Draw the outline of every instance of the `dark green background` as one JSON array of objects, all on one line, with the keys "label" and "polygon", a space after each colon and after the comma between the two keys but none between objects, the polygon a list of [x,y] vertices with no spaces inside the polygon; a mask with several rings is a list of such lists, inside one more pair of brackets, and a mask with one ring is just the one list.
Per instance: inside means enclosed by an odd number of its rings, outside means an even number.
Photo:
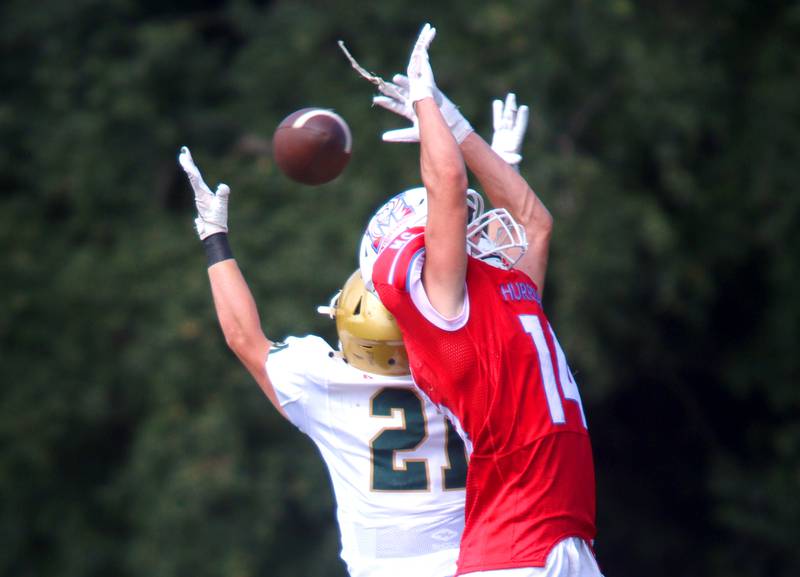
[{"label": "dark green background", "polygon": [[[438,83],[485,137],[491,134],[490,100],[512,90],[533,109],[522,169],[556,218],[545,304],[580,383],[594,444],[598,484],[598,557],[607,576],[794,576],[800,572],[800,389],[798,385],[800,246],[800,5],[797,1],[555,0],[406,2],[397,0],[273,1],[6,0],[0,8],[0,245],[3,249],[0,295],[0,574],[10,576],[286,577],[343,575],[328,478],[312,444],[276,414],[224,344],[213,312],[201,247],[194,232],[192,194],[175,160],[180,145],[188,145],[212,187],[222,180],[231,186],[231,243],[259,304],[268,337],[314,332],[335,340],[332,322],[315,313],[353,270],[360,231],[371,211],[390,195],[418,184],[416,146],[381,144],[381,131],[406,125],[400,118],[370,106],[371,87],[356,76],[335,46],[341,38],[366,67],[386,76],[403,69],[416,32],[427,19],[439,29],[430,53]],[[292,110],[311,105],[333,108],[347,119],[354,133],[353,160],[338,180],[314,189],[291,183],[275,169],[270,152],[271,131]]]}]

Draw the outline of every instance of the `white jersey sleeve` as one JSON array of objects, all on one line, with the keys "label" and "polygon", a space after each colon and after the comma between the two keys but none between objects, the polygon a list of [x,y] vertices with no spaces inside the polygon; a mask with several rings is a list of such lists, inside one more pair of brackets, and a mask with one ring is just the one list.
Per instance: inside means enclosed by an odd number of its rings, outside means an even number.
[{"label": "white jersey sleeve", "polygon": [[412,301],[423,316],[435,326],[443,330],[451,332],[459,330],[465,326],[469,318],[469,293],[465,282],[465,298],[460,312],[454,318],[447,318],[437,311],[430,302],[422,281],[422,270],[425,259],[425,251],[419,251],[413,258],[409,266],[408,275],[408,290]]},{"label": "white jersey sleeve", "polygon": [[270,380],[289,419],[315,442],[326,464],[332,481],[337,505],[337,517],[342,539],[342,556],[352,577],[399,576],[446,577],[454,574],[463,521],[466,456],[463,445],[454,428],[417,389],[409,376],[391,377],[366,373],[350,366],[323,340],[313,335],[301,338],[290,338],[270,351],[266,367]]},{"label": "white jersey sleeve", "polygon": [[325,370],[334,351],[327,342],[317,336],[308,336],[303,338],[289,337],[284,342],[275,344],[271,347],[266,368],[279,402],[290,421],[302,431],[308,435],[308,428],[306,412],[309,402],[326,395],[327,381]]}]

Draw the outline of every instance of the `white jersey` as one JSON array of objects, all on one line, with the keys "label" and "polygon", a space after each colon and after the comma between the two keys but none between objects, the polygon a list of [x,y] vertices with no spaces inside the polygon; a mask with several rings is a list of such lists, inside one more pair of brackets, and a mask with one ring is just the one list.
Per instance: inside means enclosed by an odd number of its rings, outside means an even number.
[{"label": "white jersey", "polygon": [[351,577],[448,577],[454,574],[464,519],[464,499],[467,461],[463,443],[450,423],[416,388],[410,376],[391,377],[367,373],[350,366],[321,337],[308,336],[301,338],[290,337],[270,350],[266,368],[281,405],[292,423],[313,440],[319,449],[330,473],[337,505],[337,516],[342,542],[341,556],[346,563]]}]

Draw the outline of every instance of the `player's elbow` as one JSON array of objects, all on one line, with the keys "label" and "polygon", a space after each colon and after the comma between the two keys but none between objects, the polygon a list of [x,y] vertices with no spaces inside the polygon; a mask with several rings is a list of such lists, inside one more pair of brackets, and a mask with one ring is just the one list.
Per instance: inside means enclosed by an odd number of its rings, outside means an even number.
[{"label": "player's elbow", "polygon": [[554,220],[550,212],[545,208],[543,207],[538,219],[537,226],[541,236],[549,241],[553,232]]},{"label": "player's elbow", "polygon": [[529,249],[536,247],[539,250],[548,250],[553,231],[553,221],[551,216],[549,218],[538,221],[534,227],[526,227],[526,233]]},{"label": "player's elbow", "polygon": [[262,332],[250,334],[244,331],[233,331],[225,333],[226,342],[228,346],[236,356],[244,365],[256,378],[261,383],[258,377],[263,369],[264,364],[266,360],[268,351],[270,347],[270,343]]},{"label": "player's elbow", "polygon": [[550,212],[538,198],[532,193],[526,197],[526,201],[522,208],[522,223],[525,229],[529,241],[535,240],[549,242],[553,232],[554,220]]},{"label": "player's elbow", "polygon": [[543,208],[537,212],[535,218],[530,218],[525,221],[524,226],[528,248],[528,254],[546,255],[549,251],[549,247],[553,232],[554,221],[549,211]]},{"label": "player's elbow", "polygon": [[459,200],[463,200],[460,195],[467,189],[468,184],[468,180],[465,168],[463,162],[450,162],[438,163],[431,169],[425,169],[429,164],[423,162],[422,176],[424,185],[427,190],[429,195],[435,196],[444,194],[449,195],[459,194]]},{"label": "player's elbow", "polygon": [[237,326],[231,326],[229,327],[224,327],[224,335],[227,346],[240,358],[247,356],[247,352],[252,348],[255,340],[248,332]]},{"label": "player's elbow", "polygon": [[230,335],[226,334],[225,337],[226,343],[228,347],[237,357],[242,358],[243,355],[247,348],[247,344],[246,340],[239,334],[234,335]]},{"label": "player's elbow", "polygon": [[445,187],[449,190],[457,191],[462,194],[468,188],[468,180],[465,168],[463,162],[461,163],[449,163],[443,168],[441,178],[443,187]]}]

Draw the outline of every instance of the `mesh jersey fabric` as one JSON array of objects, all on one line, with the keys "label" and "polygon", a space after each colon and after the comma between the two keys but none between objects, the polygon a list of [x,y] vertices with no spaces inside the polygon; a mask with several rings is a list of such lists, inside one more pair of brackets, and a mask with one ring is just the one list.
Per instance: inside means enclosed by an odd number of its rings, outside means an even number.
[{"label": "mesh jersey fabric", "polygon": [[[346,563],[351,577],[449,577],[453,575],[462,531],[466,461],[460,439],[440,412],[419,393],[409,376],[390,377],[366,373],[350,366],[321,337],[290,337],[271,350],[266,363],[267,372],[282,406],[290,421],[314,441],[325,462],[333,484],[342,543],[341,557]],[[463,466],[460,472],[448,467],[460,448]]]},{"label": "mesh jersey fabric", "polygon": [[457,573],[508,568],[544,566],[549,550],[565,537],[574,536],[591,541],[595,535],[595,490],[592,451],[579,396],[563,352],[545,315],[534,283],[523,272],[502,270],[469,257],[466,280],[469,315],[465,324],[456,330],[444,330],[419,311],[410,291],[422,268],[413,264],[424,257],[424,231],[419,228],[408,231],[379,254],[372,275],[375,290],[402,330],[415,382],[434,403],[444,406],[453,414],[472,448],[467,483],[466,519]]}]

